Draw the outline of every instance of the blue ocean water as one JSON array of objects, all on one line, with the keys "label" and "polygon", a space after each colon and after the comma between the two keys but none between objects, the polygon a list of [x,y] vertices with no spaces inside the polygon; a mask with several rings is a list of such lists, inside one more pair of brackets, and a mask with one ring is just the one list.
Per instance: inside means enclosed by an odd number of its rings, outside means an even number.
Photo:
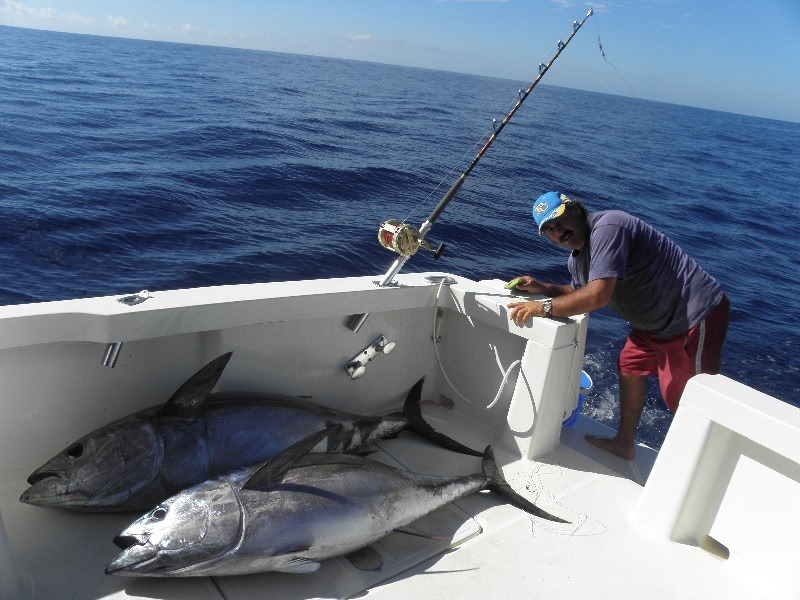
[{"label": "blue ocean water", "polygon": [[[421,224],[491,131],[491,118],[502,118],[528,83],[378,64],[253,51],[117,39],[0,27],[0,202],[5,226],[0,230],[0,305],[155,290],[319,277],[384,274],[394,257],[376,243],[378,222],[393,217]],[[618,208],[640,216],[669,235],[724,285],[732,305],[732,320],[724,356],[723,373],[800,407],[800,302],[797,298],[800,264],[794,242],[800,171],[800,124],[770,120],[548,86],[544,79],[475,169],[428,237],[449,246],[439,263],[423,252],[407,264],[406,271],[451,270],[478,279],[530,275],[566,283],[565,253],[536,235],[529,214],[532,198],[552,188],[581,195],[591,210]],[[614,425],[617,415],[615,359],[628,325],[604,309],[592,315],[585,367],[596,383],[584,411]],[[671,420],[652,386],[640,438],[658,448]]]}]

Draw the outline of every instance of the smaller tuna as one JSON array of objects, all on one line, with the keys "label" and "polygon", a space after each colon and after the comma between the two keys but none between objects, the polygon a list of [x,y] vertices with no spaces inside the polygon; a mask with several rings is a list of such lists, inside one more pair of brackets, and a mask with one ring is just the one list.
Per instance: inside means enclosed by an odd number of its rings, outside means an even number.
[{"label": "smaller tuna", "polygon": [[332,409],[299,399],[251,397],[209,398],[231,356],[227,353],[210,362],[182,385],[165,404],[134,413],[95,430],[72,444],[31,474],[27,482],[31,485],[20,497],[21,502],[39,506],[89,512],[145,511],[179,491],[235,469],[268,460],[310,434],[332,426],[340,426],[316,451],[360,452],[376,439],[394,437],[407,428],[455,451],[476,455],[480,454],[433,430],[422,417],[419,405],[423,380],[419,381],[408,394],[403,411],[382,416],[363,416]]},{"label": "smaller tuna", "polygon": [[431,476],[394,468],[358,455],[308,453],[335,429],[310,435],[266,463],[241,469],[208,481],[173,496],[131,524],[113,540],[123,551],[106,567],[106,574],[159,577],[214,576],[276,571],[306,573],[316,571],[324,559],[345,555],[365,546],[456,499],[488,488],[500,494],[508,501],[538,517],[562,523],[567,522],[539,508],[513,491],[504,479],[489,446],[483,454],[483,473],[459,477]]}]

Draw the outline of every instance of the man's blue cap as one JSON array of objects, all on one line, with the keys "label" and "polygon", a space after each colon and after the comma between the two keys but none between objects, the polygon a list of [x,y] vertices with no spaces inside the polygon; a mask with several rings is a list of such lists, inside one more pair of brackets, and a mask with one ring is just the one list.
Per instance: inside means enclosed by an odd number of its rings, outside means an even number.
[{"label": "man's blue cap", "polygon": [[569,197],[564,194],[555,191],[551,191],[542,195],[534,202],[532,212],[533,217],[538,226],[540,234],[545,224],[556,219],[564,213],[566,206],[570,201]]}]

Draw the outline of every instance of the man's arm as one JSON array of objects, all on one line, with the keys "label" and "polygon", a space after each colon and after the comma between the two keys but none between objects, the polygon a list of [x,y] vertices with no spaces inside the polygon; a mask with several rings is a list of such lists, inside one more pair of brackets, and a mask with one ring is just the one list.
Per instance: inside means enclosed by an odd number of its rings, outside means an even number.
[{"label": "man's arm", "polygon": [[[573,291],[570,286],[558,286],[536,282],[539,286],[536,292],[553,296],[552,305],[552,317],[566,317],[585,313],[605,306],[611,297],[618,278],[611,277],[593,280],[586,285]],[[512,309],[509,316],[518,325],[522,325],[531,317],[545,317],[541,301],[511,302],[507,306]],[[551,294],[547,291],[560,293]],[[519,285],[519,289],[526,287]]]}]

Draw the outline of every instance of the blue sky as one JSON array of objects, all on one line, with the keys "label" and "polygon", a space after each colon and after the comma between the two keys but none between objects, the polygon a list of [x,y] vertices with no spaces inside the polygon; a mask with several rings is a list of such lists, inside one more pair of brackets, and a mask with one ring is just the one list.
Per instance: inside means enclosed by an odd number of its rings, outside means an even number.
[{"label": "blue sky", "polygon": [[[745,114],[800,122],[800,0],[616,0],[593,4],[569,0],[5,0],[0,0],[0,24],[81,33],[226,46],[344,58],[495,76],[528,82],[536,75],[536,65],[550,57],[559,38],[568,36],[572,21],[582,19],[590,5],[596,10],[543,83]],[[604,61],[598,48],[598,32],[608,61]]]}]

